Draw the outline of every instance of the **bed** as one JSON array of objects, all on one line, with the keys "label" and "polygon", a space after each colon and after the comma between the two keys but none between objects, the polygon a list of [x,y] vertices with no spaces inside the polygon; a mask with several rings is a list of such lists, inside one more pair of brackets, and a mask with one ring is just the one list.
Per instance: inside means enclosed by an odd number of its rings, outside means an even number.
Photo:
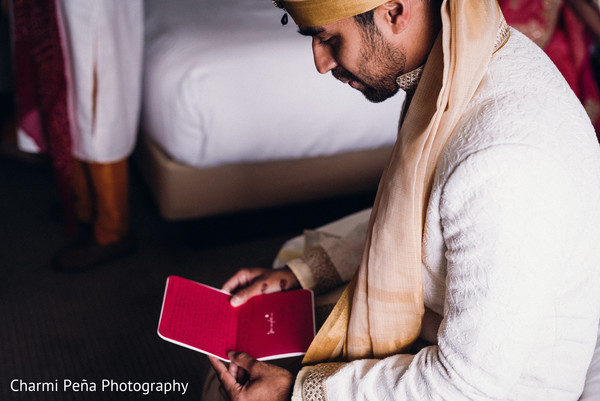
[{"label": "bed", "polygon": [[370,103],[358,92],[327,75],[318,74],[313,63],[310,39],[299,35],[293,22],[283,27],[280,22],[283,13],[268,0],[146,0],[146,47],[140,139],[135,159],[156,200],[160,212],[166,219],[185,219],[307,201],[374,190],[397,133],[398,120],[404,99],[402,92],[380,104]]}]

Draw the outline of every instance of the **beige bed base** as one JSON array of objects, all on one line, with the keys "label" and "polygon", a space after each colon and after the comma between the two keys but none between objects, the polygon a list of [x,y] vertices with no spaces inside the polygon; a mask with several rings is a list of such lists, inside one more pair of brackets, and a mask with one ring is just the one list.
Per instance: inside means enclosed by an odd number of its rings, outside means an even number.
[{"label": "beige bed base", "polygon": [[187,219],[296,203],[366,192],[376,189],[382,171],[391,151],[391,147],[345,153],[331,156],[255,163],[244,163],[205,168],[196,168],[174,161],[156,144],[146,137],[141,136],[134,157],[135,161],[154,197],[161,215],[165,218],[171,220]]}]

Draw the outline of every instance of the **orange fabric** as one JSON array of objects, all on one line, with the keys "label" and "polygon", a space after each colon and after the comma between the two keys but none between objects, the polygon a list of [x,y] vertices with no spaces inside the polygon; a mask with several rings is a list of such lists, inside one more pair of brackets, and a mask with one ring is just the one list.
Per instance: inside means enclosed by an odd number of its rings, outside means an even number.
[{"label": "orange fabric", "polygon": [[72,183],[74,199],[74,210],[77,221],[85,223],[92,223],[94,219],[94,206],[92,200],[91,178],[90,178],[86,163],[85,163],[74,158],[72,168]]},{"label": "orange fabric", "polygon": [[113,163],[95,163],[76,161],[73,174],[73,188],[75,196],[75,210],[77,218],[83,222],[93,223],[95,241],[104,245],[116,242],[120,240],[129,233],[129,223],[128,168],[127,159]]},{"label": "orange fabric", "polygon": [[97,242],[104,245],[121,240],[129,232],[128,181],[128,172],[127,159],[122,161],[113,163],[89,163],[91,177],[96,199],[96,220],[94,223],[94,234]]}]

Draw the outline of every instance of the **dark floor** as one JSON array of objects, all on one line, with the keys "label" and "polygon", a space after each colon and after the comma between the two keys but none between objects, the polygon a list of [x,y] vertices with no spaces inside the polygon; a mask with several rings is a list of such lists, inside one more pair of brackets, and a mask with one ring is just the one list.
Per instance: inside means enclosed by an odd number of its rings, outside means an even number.
[{"label": "dark floor", "polygon": [[[249,266],[269,266],[282,243],[305,228],[314,227],[370,205],[372,194],[262,211],[181,222],[169,222],[160,217],[147,189],[133,167],[131,181],[132,223],[140,244],[139,251],[134,255],[85,272],[66,274],[53,271],[49,263],[53,254],[65,241],[57,213],[58,197],[48,163],[29,163],[0,155],[0,400],[163,400],[168,399],[199,400],[202,380],[208,368],[204,355],[164,341],[157,336],[156,331],[166,276],[174,274],[219,287],[238,268]],[[120,391],[101,391],[102,379],[123,383],[182,382],[190,384],[185,395]],[[10,384],[44,387],[46,391],[13,391]],[[63,389],[64,379],[84,384],[79,392]]]}]

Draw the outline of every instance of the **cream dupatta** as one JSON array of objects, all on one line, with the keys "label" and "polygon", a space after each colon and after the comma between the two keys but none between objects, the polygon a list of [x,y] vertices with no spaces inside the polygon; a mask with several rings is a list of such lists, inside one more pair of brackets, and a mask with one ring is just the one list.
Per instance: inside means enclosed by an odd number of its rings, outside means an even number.
[{"label": "cream dupatta", "polygon": [[422,261],[422,242],[425,214],[437,163],[443,149],[484,75],[498,38],[505,40],[498,32],[507,27],[496,0],[444,0],[441,7],[442,30],[427,60],[422,76],[403,123],[389,163],[382,177],[371,216],[365,249],[360,267],[327,320],[313,341],[303,361],[304,365],[337,360],[347,361],[365,358],[381,358],[406,351],[419,335],[424,311],[421,267]]}]

